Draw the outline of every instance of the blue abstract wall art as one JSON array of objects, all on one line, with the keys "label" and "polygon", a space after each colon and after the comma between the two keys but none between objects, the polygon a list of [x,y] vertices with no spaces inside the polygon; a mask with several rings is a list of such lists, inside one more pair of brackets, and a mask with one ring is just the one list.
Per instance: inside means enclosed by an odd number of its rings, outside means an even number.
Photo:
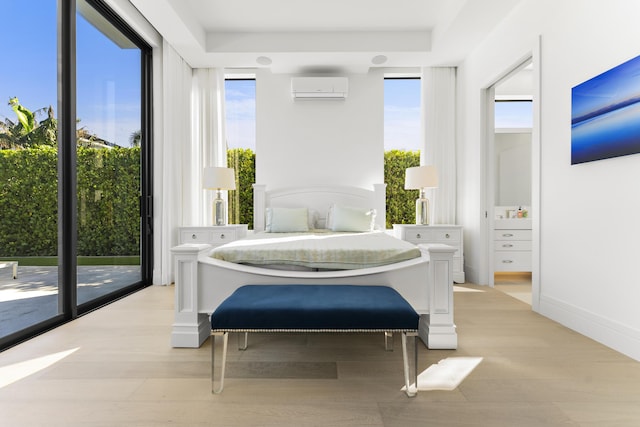
[{"label": "blue abstract wall art", "polygon": [[640,153],[640,55],[572,88],[571,165],[632,154]]}]

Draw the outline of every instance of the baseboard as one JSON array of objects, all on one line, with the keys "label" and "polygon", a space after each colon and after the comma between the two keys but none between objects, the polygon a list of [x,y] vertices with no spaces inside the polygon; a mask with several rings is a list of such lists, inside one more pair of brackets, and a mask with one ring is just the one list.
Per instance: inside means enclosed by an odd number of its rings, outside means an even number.
[{"label": "baseboard", "polygon": [[640,331],[629,327],[620,323],[556,299],[540,295],[539,313],[606,346],[611,348],[640,362]]}]

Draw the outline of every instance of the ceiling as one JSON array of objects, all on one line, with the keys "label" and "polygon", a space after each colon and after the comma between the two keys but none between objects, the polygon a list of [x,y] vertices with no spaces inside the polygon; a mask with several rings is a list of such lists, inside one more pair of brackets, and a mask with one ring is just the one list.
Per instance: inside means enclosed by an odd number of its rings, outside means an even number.
[{"label": "ceiling", "polygon": [[129,0],[192,67],[268,68],[275,73],[333,72],[340,71],[365,73],[372,67],[396,67],[400,68],[456,65],[482,41],[492,30],[521,0],[239,0]]}]

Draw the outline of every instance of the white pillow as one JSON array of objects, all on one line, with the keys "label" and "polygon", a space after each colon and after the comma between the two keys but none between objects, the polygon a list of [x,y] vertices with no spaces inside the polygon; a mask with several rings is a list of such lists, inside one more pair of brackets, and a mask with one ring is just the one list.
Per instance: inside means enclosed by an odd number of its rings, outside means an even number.
[{"label": "white pillow", "polygon": [[270,232],[304,232],[309,231],[309,216],[307,208],[267,208],[267,214],[265,231]]},{"label": "white pillow", "polygon": [[333,205],[330,210],[329,219],[330,217],[330,223],[328,227],[333,231],[345,231],[360,232],[371,231],[374,229],[376,213],[376,209],[368,209]]}]

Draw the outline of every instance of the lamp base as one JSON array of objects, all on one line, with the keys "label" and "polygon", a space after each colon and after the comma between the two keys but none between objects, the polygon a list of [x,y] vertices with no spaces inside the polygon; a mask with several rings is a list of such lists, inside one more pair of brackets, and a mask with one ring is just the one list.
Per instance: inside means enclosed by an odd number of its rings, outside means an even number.
[{"label": "lamp base", "polygon": [[213,226],[223,226],[227,225],[227,219],[226,204],[225,200],[221,196],[221,192],[218,190],[216,194],[216,198],[213,201],[212,212]]},{"label": "lamp base", "polygon": [[430,221],[429,208],[429,201],[426,197],[424,191],[421,191],[420,197],[416,201],[416,225],[429,225]]}]

